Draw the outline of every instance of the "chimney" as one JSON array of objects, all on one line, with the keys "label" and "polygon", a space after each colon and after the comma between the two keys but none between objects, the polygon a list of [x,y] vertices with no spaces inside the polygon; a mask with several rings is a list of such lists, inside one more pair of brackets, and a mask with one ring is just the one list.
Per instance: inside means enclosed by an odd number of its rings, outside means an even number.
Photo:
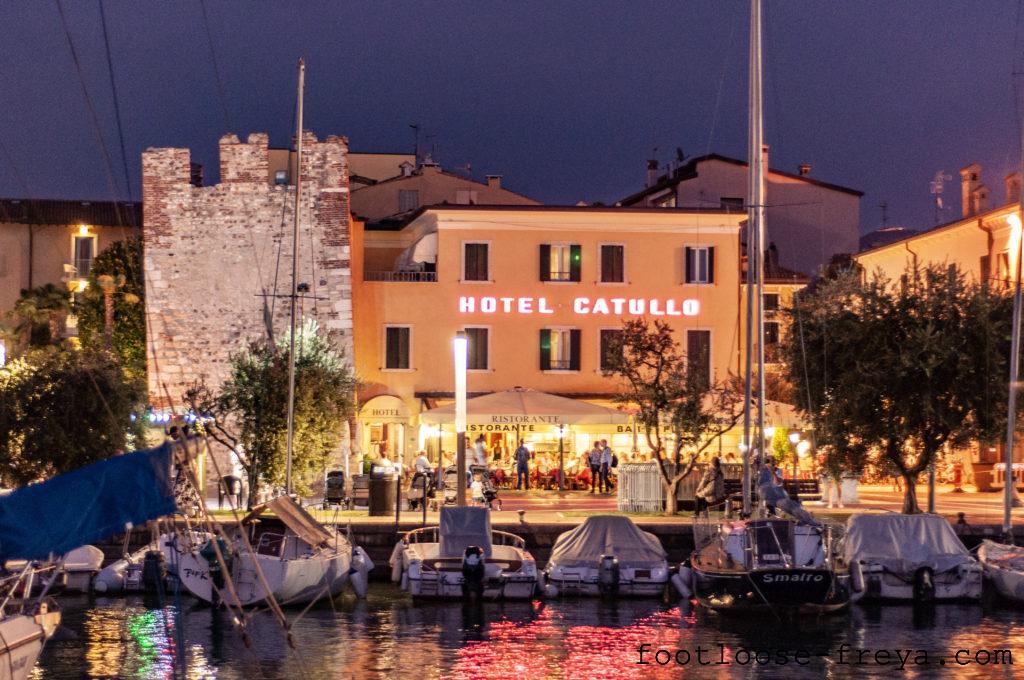
[{"label": "chimney", "polygon": [[808,177],[810,173],[811,169],[811,165],[807,163],[803,163],[798,166],[799,174],[802,177]]},{"label": "chimney", "polygon": [[962,195],[962,217],[968,217],[976,213],[976,205],[973,196],[977,188],[981,186],[980,177],[982,168],[979,164],[974,163],[960,170]]},{"label": "chimney", "polygon": [[203,187],[203,165],[195,162],[190,162],[190,185],[197,187]]},{"label": "chimney", "polygon": [[1006,204],[1019,202],[1020,198],[1022,179],[1020,171],[1016,171],[1007,175],[1004,180],[1006,189]]},{"label": "chimney", "polygon": [[657,183],[659,162],[655,159],[649,159],[647,162],[647,174],[646,187],[650,187]]},{"label": "chimney", "polygon": [[769,144],[762,144],[762,159],[763,169],[766,177],[770,167],[769,162]]},{"label": "chimney", "polygon": [[983,183],[979,183],[972,192],[971,197],[971,202],[972,216],[986,212],[989,208],[989,190]]},{"label": "chimney", "polygon": [[487,184],[489,188],[497,189],[501,189],[502,175],[486,175]]}]

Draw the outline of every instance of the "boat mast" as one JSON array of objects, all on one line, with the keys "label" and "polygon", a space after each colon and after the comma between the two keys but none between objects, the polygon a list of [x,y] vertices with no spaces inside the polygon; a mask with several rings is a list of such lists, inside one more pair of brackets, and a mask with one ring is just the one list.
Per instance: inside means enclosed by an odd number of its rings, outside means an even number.
[{"label": "boat mast", "polygon": [[[1024,182],[1022,182],[1018,194],[1018,211],[1016,215],[1019,224],[1015,225],[1017,239],[1015,289],[1013,301],[1012,334],[1011,344],[1006,438],[1004,454],[1004,502],[1003,533],[1006,540],[1013,544],[1011,509],[1021,505],[1016,493],[1013,469],[1013,455],[1016,425],[1016,407],[1019,374],[1021,330],[1022,276],[1022,261],[1024,254]],[[1020,147],[1022,172],[1024,172],[1024,117],[1021,117],[1021,142]]]},{"label": "boat mast", "polygon": [[285,472],[285,489],[287,496],[292,494],[292,466],[294,427],[296,321],[296,307],[298,292],[297,273],[299,224],[300,218],[303,121],[304,61],[301,57],[298,63],[297,120],[296,133],[295,195],[292,248],[292,285],[290,299],[290,321],[288,370],[287,450]]},{"label": "boat mast", "polygon": [[748,154],[748,222],[747,226],[746,365],[743,442],[746,449],[743,456],[743,512],[748,516],[751,512],[750,494],[751,486],[751,456],[754,449],[751,436],[751,409],[753,374],[754,332],[758,338],[758,415],[755,440],[763,444],[763,401],[764,383],[763,329],[762,290],[763,280],[762,265],[764,209],[763,125],[761,79],[761,0],[751,0],[750,40],[748,81],[749,85],[748,115],[749,119]]}]

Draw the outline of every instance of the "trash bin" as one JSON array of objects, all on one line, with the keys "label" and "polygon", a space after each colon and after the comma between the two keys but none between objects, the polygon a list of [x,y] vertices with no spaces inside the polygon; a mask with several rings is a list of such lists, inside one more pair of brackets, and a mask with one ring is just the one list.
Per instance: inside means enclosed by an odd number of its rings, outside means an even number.
[{"label": "trash bin", "polygon": [[369,516],[388,516],[393,515],[395,511],[397,483],[393,474],[372,474],[369,480]]}]

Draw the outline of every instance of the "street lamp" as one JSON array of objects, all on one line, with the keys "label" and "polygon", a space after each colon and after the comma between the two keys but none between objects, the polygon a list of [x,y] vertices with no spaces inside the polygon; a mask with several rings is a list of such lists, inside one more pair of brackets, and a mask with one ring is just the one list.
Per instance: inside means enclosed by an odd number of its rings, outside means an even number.
[{"label": "street lamp", "polygon": [[457,489],[456,502],[457,506],[466,506],[466,443],[467,409],[466,403],[468,348],[468,339],[465,331],[459,331],[454,338],[453,343],[455,374],[455,427],[457,439],[456,464],[457,470]]},{"label": "street lamp", "polygon": [[798,457],[796,447],[801,438],[799,433],[794,431],[794,432],[789,433],[788,438],[794,448],[793,469],[793,474],[794,484],[797,477],[798,469]]}]

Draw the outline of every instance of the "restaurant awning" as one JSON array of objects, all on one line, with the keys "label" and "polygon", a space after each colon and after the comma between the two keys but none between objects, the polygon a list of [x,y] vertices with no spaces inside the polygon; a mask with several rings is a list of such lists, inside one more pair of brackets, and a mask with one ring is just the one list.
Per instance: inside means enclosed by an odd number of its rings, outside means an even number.
[{"label": "restaurant awning", "polygon": [[[629,423],[629,415],[625,412],[581,401],[524,388],[513,389],[484,395],[467,400],[467,424],[479,425],[623,425]],[[427,424],[454,424],[454,404],[445,405],[419,414],[421,422]]]}]

